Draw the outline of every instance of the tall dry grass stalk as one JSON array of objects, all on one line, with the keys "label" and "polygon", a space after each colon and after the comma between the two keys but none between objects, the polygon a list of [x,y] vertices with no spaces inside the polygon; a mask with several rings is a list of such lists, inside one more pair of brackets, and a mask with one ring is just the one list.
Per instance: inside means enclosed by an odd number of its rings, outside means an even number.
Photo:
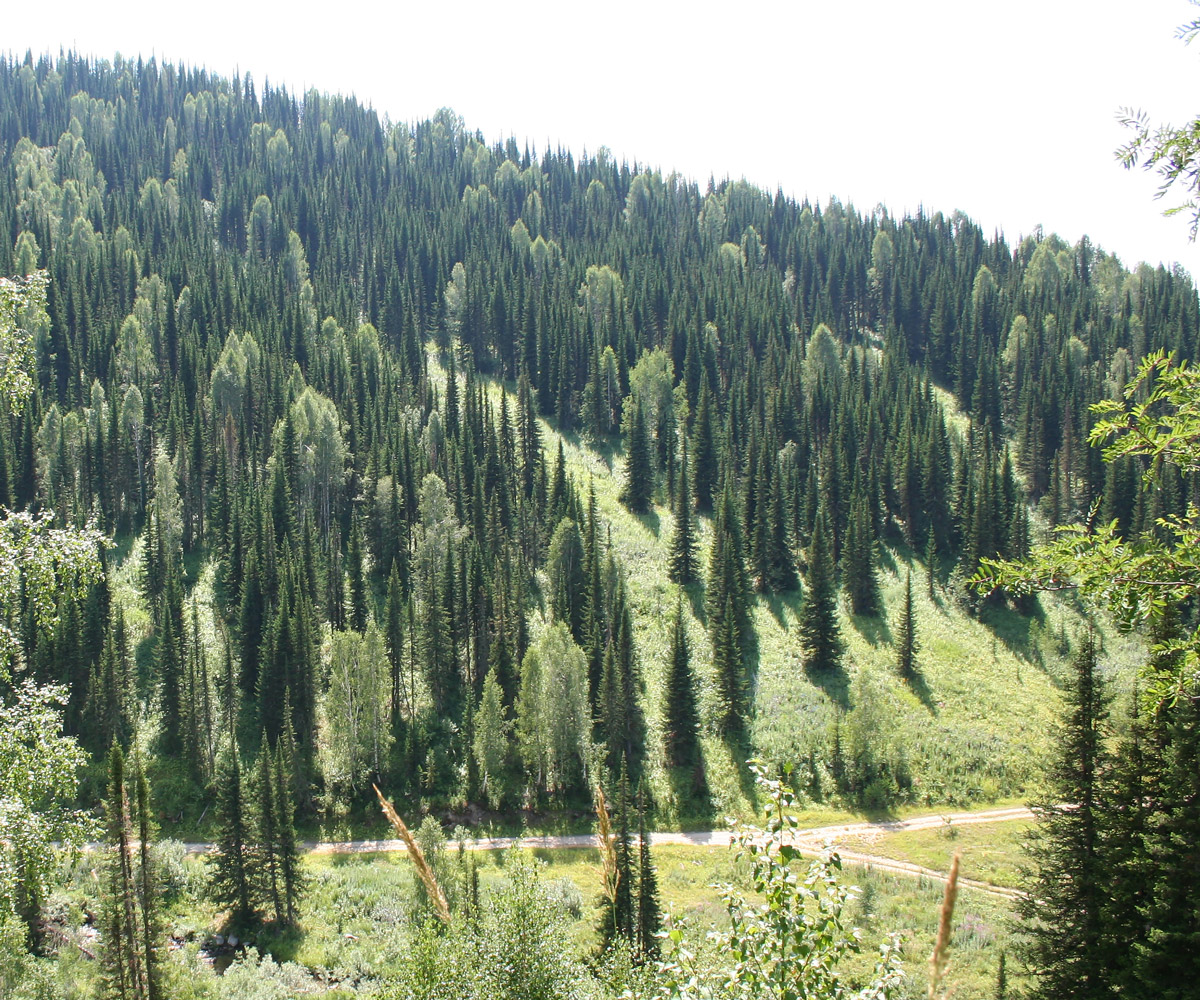
[{"label": "tall dry grass stalk", "polygon": [[936,940],[929,962],[929,975],[928,996],[929,1000],[935,1000],[939,996],[947,995],[941,988],[948,966],[953,914],[958,890],[957,882],[959,870],[961,851],[956,851],[953,858],[943,897]]},{"label": "tall dry grass stalk", "polygon": [[419,845],[394,807],[382,794],[377,786],[373,785],[381,804],[384,813],[404,842],[418,874],[423,883],[434,906],[437,916],[446,924],[450,923],[451,918],[447,900],[434,874]]},{"label": "tall dry grass stalk", "polygon": [[602,785],[598,783],[595,790],[594,800],[598,824],[597,836],[603,868],[603,891],[610,904],[615,906],[617,890],[620,878],[620,873],[617,863],[615,848],[615,842]]}]

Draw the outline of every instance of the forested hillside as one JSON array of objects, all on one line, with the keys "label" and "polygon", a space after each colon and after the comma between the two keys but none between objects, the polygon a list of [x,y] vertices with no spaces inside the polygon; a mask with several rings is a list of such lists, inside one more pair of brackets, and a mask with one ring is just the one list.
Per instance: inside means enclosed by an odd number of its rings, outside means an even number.
[{"label": "forested hillside", "polygon": [[[981,602],[961,585],[985,557],[1022,557],[1043,528],[1078,519],[1103,495],[1100,517],[1138,531],[1195,498],[1195,482],[1173,473],[1161,491],[1140,494],[1134,458],[1105,465],[1087,442],[1091,404],[1120,390],[1145,352],[1164,347],[1194,358],[1200,315],[1187,274],[1125,266],[1082,240],[989,238],[967,218],[801,203],[736,182],[697,183],[608,157],[490,142],[445,110],[429,121],[396,125],[348,98],[280,91],[186,67],[66,57],[0,62],[0,272],[49,275],[45,313],[35,316],[36,390],[21,413],[0,412],[0,505],[51,512],[62,527],[93,523],[112,538],[106,578],[81,599],[63,599],[54,631],[18,614],[22,676],[67,686],[66,724],[95,762],[81,805],[100,799],[112,744],[145,752],[160,817],[194,823],[237,765],[265,748],[286,757],[296,809],[310,819],[365,801],[373,780],[403,801],[502,808],[587,802],[596,780],[624,771],[683,816],[710,812],[706,763],[803,752],[809,798],[875,806],[1021,794],[1029,771],[995,774],[990,761],[1024,757],[1029,733],[968,730],[957,747],[972,757],[960,785],[933,774],[938,748],[872,743],[872,726],[894,710],[856,682],[859,647],[889,661],[907,567],[918,602],[988,634],[966,616],[1001,612],[1003,593]],[[930,689],[910,651],[896,683],[935,710],[948,693]],[[763,730],[795,710],[794,739]],[[1026,600],[1005,621],[1038,611]]]}]

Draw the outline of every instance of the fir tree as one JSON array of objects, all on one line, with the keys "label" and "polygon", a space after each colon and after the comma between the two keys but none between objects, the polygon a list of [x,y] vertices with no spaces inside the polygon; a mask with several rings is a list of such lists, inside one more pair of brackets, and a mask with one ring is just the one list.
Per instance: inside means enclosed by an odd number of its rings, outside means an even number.
[{"label": "fir tree", "polygon": [[158,1000],[162,995],[161,953],[158,942],[162,934],[159,916],[159,890],[151,853],[152,843],[148,784],[143,770],[139,761],[136,779],[136,790],[139,845],[138,891],[141,914],[142,949],[146,1000]]},{"label": "fir tree", "polygon": [[649,510],[654,488],[654,474],[649,443],[642,406],[637,402],[627,442],[625,475],[621,498],[623,503],[634,513],[643,514]]},{"label": "fir tree", "polygon": [[694,424],[694,469],[692,486],[697,510],[707,513],[713,509],[713,502],[718,473],[718,456],[712,408],[712,400],[706,380],[701,385],[698,409]]},{"label": "fir tree", "polygon": [[215,849],[206,859],[209,865],[210,892],[215,902],[229,906],[231,922],[235,926],[245,927],[255,916],[252,869],[252,834],[246,802],[240,761],[235,742],[230,741],[222,755],[216,781],[217,790],[215,815],[217,826]]},{"label": "fir tree", "polygon": [[746,710],[746,683],[736,618],[731,595],[720,614],[710,618],[710,626],[712,631],[713,661],[719,695],[719,724],[723,733],[730,735],[740,731],[744,725]]},{"label": "fir tree", "polygon": [[102,907],[102,977],[106,994],[116,1000],[134,1000],[146,995],[145,965],[141,945],[137,907],[138,896],[133,867],[132,828],[125,780],[124,757],[118,745],[113,744],[109,757],[109,777],[106,824],[113,853],[106,875]]},{"label": "fir tree", "polygon": [[353,630],[359,632],[365,631],[368,615],[368,597],[361,536],[358,518],[354,518],[351,530],[346,568],[349,576],[350,624]]},{"label": "fir tree", "polygon": [[639,837],[639,856],[637,890],[637,921],[636,950],[639,957],[643,962],[655,960],[659,953],[658,935],[662,923],[661,904],[659,898],[656,869],[651,856],[650,840],[645,821],[645,801],[643,787],[639,784],[638,803]]},{"label": "fir tree", "polygon": [[916,671],[916,655],[920,648],[916,627],[913,599],[911,573],[911,568],[906,575],[906,584],[904,604],[897,624],[895,644],[897,659],[897,668],[902,677],[912,678]]},{"label": "fir tree", "polygon": [[674,527],[670,547],[668,566],[668,576],[671,581],[685,586],[696,581],[696,545],[693,519],[691,511],[692,495],[689,486],[688,457],[687,446],[685,438],[680,465],[679,480],[675,493]]},{"label": "fir tree", "polygon": [[275,787],[276,823],[276,847],[279,875],[282,882],[286,923],[293,927],[298,921],[298,905],[305,888],[305,881],[300,864],[300,853],[295,827],[295,799],[291,760],[292,753],[290,737],[285,733],[276,746],[274,767],[272,777]]},{"label": "fir tree", "polygon": [[682,599],[677,604],[671,640],[667,681],[664,703],[663,738],[666,763],[670,767],[687,767],[695,764],[697,756],[698,719]]},{"label": "fir tree", "polygon": [[829,537],[828,518],[823,502],[819,508],[810,548],[808,574],[798,629],[806,667],[810,671],[825,673],[839,668],[842,649],[837,614],[833,553]]},{"label": "fir tree", "polygon": [[284,922],[284,904],[281,886],[279,859],[279,821],[277,801],[277,789],[273,774],[272,757],[265,729],[262,734],[258,762],[257,789],[258,807],[256,811],[257,827],[257,896],[265,900],[278,925]]},{"label": "fir tree", "polygon": [[630,800],[628,771],[622,761],[617,784],[614,807],[616,882],[614,897],[602,913],[601,935],[606,946],[619,937],[632,946],[636,944],[638,929],[638,915],[634,857],[630,823]]},{"label": "fir tree", "polygon": [[1016,904],[1022,920],[1023,951],[1035,975],[1029,996],[1049,1000],[1090,1000],[1113,995],[1112,955],[1103,919],[1109,874],[1103,850],[1105,835],[1103,785],[1110,764],[1105,745],[1108,700],[1096,669],[1096,646],[1091,634],[1080,641],[1066,698],[1068,711],[1047,776],[1047,800],[1036,809],[1042,819],[1031,833],[1026,848],[1033,867],[1025,895]]},{"label": "fir tree", "polygon": [[845,588],[853,614],[869,616],[879,612],[880,600],[875,561],[875,543],[865,498],[860,496],[854,501],[842,554],[842,575]]}]

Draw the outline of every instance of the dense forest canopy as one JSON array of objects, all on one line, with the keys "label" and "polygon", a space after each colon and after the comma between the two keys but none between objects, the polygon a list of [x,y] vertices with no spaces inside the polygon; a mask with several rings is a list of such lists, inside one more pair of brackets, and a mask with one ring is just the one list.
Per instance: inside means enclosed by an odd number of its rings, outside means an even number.
[{"label": "dense forest canopy", "polygon": [[[300,799],[364,794],[368,776],[500,804],[521,784],[554,796],[582,791],[597,760],[640,774],[648,751],[638,647],[620,562],[583,484],[543,445],[540,418],[603,449],[626,436],[629,507],[669,506],[679,524],[712,517],[709,558],[684,531],[671,571],[683,584],[702,579],[716,690],[700,720],[733,739],[754,710],[753,592],[790,592],[807,579],[801,634],[809,675],[840,669],[836,601],[839,569],[855,614],[880,614],[874,581],[880,543],[904,546],[961,579],[988,557],[1021,557],[1030,545],[1030,513],[1051,526],[1078,518],[1102,495],[1105,516],[1134,531],[1184,507],[1195,484],[1177,475],[1156,495],[1139,494],[1133,458],[1106,465],[1087,443],[1091,404],[1123,385],[1144,353],[1164,347],[1194,357],[1199,305],[1189,276],[1162,268],[1127,271],[1115,257],[1040,234],[1011,247],[958,213],[908,216],[797,202],[730,180],[708,187],[609,158],[488,143],[447,110],[414,125],[389,123],[351,99],[273,89],[177,65],[67,56],[0,63],[2,271],[49,274],[47,311],[36,321],[36,388],[29,407],[0,417],[0,503],[53,513],[62,526],[92,523],[140,550],[135,609],[105,584],[64,605],[53,633],[16,614],[30,676],[67,685],[66,725],[99,759],[150,719],[156,756],[171,765],[176,812],[210,783],[225,725],[234,724],[244,747],[295,738]],[[585,681],[540,673],[538,649],[565,640],[579,648]],[[566,626],[566,638],[530,633],[534,605]],[[207,565],[213,614],[194,597]]]},{"label": "dense forest canopy", "polygon": [[[634,966],[658,955],[658,887],[643,832],[655,816],[707,825],[771,789],[781,836],[794,794],[776,779],[786,761],[799,800],[872,809],[971,802],[1025,794],[1036,778],[1055,681],[1039,654],[1049,620],[1017,573],[1051,529],[1100,518],[1109,544],[1152,537],[1199,498],[1195,464],[1165,462],[1145,489],[1146,450],[1094,448],[1098,401],[1116,396],[1155,351],[1196,358],[1200,301],[1186,272],[1141,266],[1040,231],[1013,246],[959,213],[904,216],[790,199],[730,179],[707,186],[610,157],[489,142],[447,109],[420,123],[391,123],[351,98],[277,89],[184,66],[67,55],[0,59],[0,274],[5,274],[0,379],[19,388],[0,405],[0,497],[6,546],[17,527],[60,530],[79,566],[107,569],[67,587],[28,558],[0,582],[0,766],[46,729],[46,797],[74,839],[101,802],[115,858],[104,875],[105,972],[117,995],[159,995],[153,823],[216,842],[207,895],[235,927],[294,928],[305,887],[295,825],[369,824],[377,784],[409,815],[423,809],[504,821],[597,808],[607,854],[601,939],[625,941]],[[463,947],[461,961],[501,976],[514,910],[481,905],[476,868],[439,859],[441,828],[427,816],[418,891],[451,931],[421,930],[403,948]],[[1129,736],[1168,748],[1172,771],[1122,772],[1101,745],[1107,710],[1089,636],[1067,677],[1070,729],[1114,797],[1145,804],[1134,779],[1184,787],[1192,716],[1164,714]],[[29,845],[53,838],[0,839],[0,902],[38,946],[51,873]],[[991,629],[993,673],[1002,638],[1018,669],[983,692],[978,672],[947,683],[945,638],[921,632],[934,610],[957,628]],[[756,892],[780,894],[801,948],[805,905],[767,850],[755,870]],[[508,904],[545,918],[534,875],[514,862]],[[1065,801],[1083,797],[1068,748],[1054,773]],[[1011,589],[978,594],[966,581],[1007,566]],[[1144,955],[1121,972],[1137,981],[1162,953],[1148,936]],[[730,905],[729,948],[758,919]],[[1154,622],[1160,640],[1187,624],[1188,607]],[[839,956],[843,893],[828,898]],[[1112,927],[1137,925],[1140,902],[1112,916]],[[1060,659],[1074,646],[1058,616]],[[886,948],[878,975],[898,983]],[[1144,836],[1113,827],[1113,845]]]}]

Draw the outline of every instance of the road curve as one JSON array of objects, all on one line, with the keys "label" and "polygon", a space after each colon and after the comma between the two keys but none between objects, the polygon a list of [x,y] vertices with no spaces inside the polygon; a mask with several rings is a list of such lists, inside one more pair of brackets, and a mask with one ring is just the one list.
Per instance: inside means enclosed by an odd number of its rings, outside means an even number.
[{"label": "road curve", "polygon": [[[973,812],[928,814],[895,821],[845,823],[799,829],[795,833],[796,839],[805,854],[814,855],[828,845],[837,846],[841,841],[891,833],[1020,820],[1033,820],[1034,814],[1026,807],[1011,807]],[[590,834],[471,838],[462,842],[463,849],[474,851],[506,850],[516,844],[529,849],[587,848],[596,846],[596,837]],[[307,854],[357,854],[406,851],[404,841],[397,839],[360,839],[347,841],[304,841],[300,846]],[[838,852],[844,862],[898,874],[944,880],[947,874],[895,859],[839,847]],[[650,833],[651,845],[678,845],[708,847],[728,846],[733,838],[729,829],[691,832],[666,831]],[[959,884],[1008,898],[1016,898],[1021,894],[1016,890],[959,877]],[[215,847],[211,842],[185,843],[188,854],[205,854]],[[458,841],[450,841],[447,846],[457,850]]]}]

